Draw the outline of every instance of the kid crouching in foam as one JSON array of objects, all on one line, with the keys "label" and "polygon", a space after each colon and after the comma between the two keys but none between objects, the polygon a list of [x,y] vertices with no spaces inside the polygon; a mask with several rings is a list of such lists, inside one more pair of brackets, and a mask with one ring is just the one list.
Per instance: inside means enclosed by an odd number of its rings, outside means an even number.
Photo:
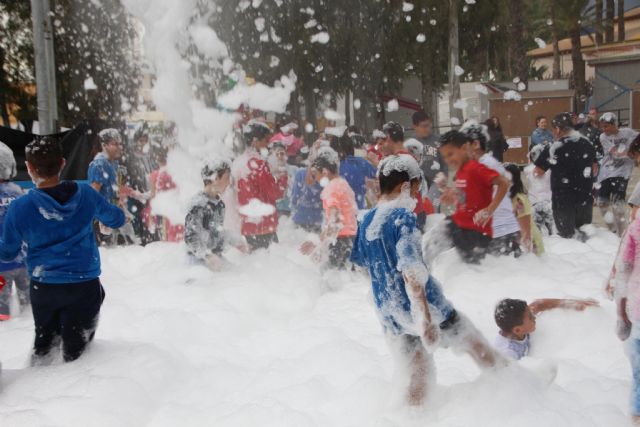
[{"label": "kid crouching in foam", "polygon": [[[317,182],[324,187],[321,197],[325,214],[325,220],[320,238],[321,243],[320,250],[328,248],[328,267],[336,269],[345,269],[350,256],[357,227],[356,215],[357,209],[355,194],[346,180],[339,175],[339,166],[340,162],[338,153],[330,147],[321,147],[311,166],[315,169]],[[314,254],[318,248],[313,242],[308,241],[303,243],[300,249],[303,254],[308,255]],[[319,257],[321,252],[315,254]]]},{"label": "kid crouching in foam", "polygon": [[[185,241],[189,254],[198,262],[204,264],[212,270],[220,270],[225,262],[222,257],[225,241],[225,232],[223,228],[225,213],[225,205],[221,198],[221,194],[230,186],[231,164],[223,160],[208,162],[200,171],[204,186],[203,191],[199,193],[192,199],[190,209],[185,220]],[[249,251],[243,243],[236,242],[236,246],[243,251]]]},{"label": "kid crouching in foam", "polygon": [[378,171],[381,193],[379,204],[363,216],[359,225],[351,257],[352,262],[368,269],[378,316],[382,325],[391,351],[394,355],[403,381],[408,384],[407,398],[410,405],[421,405],[426,397],[428,381],[435,381],[432,353],[438,347],[451,347],[456,350],[470,354],[479,366],[486,368],[506,363],[488,344],[481,334],[463,314],[457,312],[443,294],[440,285],[431,277],[423,261],[420,245],[420,236],[413,211],[416,203],[415,194],[419,189],[422,173],[418,164],[412,157],[404,155],[391,155],[381,161]]},{"label": "kid crouching in foam", "polygon": [[59,175],[65,164],[60,144],[54,138],[44,137],[29,144],[26,148],[27,169],[37,188],[11,203],[3,223],[3,235],[0,244],[0,259],[7,261],[15,258],[26,243],[26,262],[31,280],[30,290],[35,330],[35,339],[32,364],[46,364],[51,361],[50,352],[61,337],[63,356],[65,361],[73,361],[81,355],[94,336],[100,310],[105,294],[100,282],[100,258],[93,231],[94,218],[111,228],[119,228],[125,223],[125,217],[123,211],[110,203],[90,186],[69,181],[60,181]]}]

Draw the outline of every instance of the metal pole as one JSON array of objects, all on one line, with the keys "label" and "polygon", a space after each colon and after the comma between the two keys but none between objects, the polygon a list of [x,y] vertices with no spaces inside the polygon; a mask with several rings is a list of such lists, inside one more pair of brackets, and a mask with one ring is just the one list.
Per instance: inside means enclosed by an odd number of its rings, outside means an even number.
[{"label": "metal pole", "polygon": [[461,98],[460,84],[459,77],[455,72],[455,68],[459,62],[459,31],[458,8],[458,0],[449,0],[449,62],[448,66],[449,82],[449,110],[451,119],[457,118],[458,123],[451,128],[457,129],[462,122],[463,115],[461,110],[454,107],[454,103]]},{"label": "metal pole", "polygon": [[49,0],[31,0],[33,28],[33,36],[35,59],[38,113],[39,133],[44,135],[56,132],[57,106],[55,75],[55,65],[53,49],[53,34],[50,16],[50,4]]}]

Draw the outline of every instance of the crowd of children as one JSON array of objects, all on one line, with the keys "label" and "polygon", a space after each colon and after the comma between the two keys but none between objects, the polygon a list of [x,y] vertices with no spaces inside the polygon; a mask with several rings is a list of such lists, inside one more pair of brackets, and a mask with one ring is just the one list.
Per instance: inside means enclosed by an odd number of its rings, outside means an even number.
[{"label": "crowd of children", "polygon": [[[93,337],[105,294],[101,284],[98,244],[148,243],[159,238],[175,242],[183,240],[190,260],[216,271],[228,265],[223,254],[229,245],[247,253],[267,249],[277,242],[280,216],[289,214],[293,223],[307,233],[308,239],[300,243],[300,252],[313,258],[326,269],[354,270],[359,266],[369,275],[378,316],[390,348],[403,371],[409,404],[421,404],[426,397],[433,366],[433,350],[448,346],[467,353],[483,368],[498,367],[527,355],[537,313],[556,308],[581,310],[598,304],[594,301],[547,299],[531,302],[507,298],[496,305],[495,320],[500,332],[492,347],[464,314],[456,310],[429,269],[441,253],[455,247],[463,262],[480,263],[487,254],[520,256],[524,252],[543,255],[543,233],[586,239],[582,226],[591,222],[594,182],[600,208],[613,211],[612,231],[624,234],[624,204],[629,177],[640,152],[639,134],[615,126],[616,117],[608,113],[601,117],[603,157],[599,162],[595,146],[575,130],[570,113],[558,114],[551,122],[552,134],[541,117],[530,157],[531,164],[523,170],[515,164],[504,165],[492,154],[495,147],[486,125],[470,122],[435,139],[430,116],[420,111],[413,116],[414,138],[406,139],[404,127],[392,121],[384,125],[368,148],[355,128],[320,137],[309,147],[296,133],[298,126],[293,122],[283,125],[275,136],[265,121],[251,120],[243,129],[244,151],[234,159],[209,158],[201,168],[202,191],[193,197],[183,224],[175,224],[154,214],[149,201],[159,193],[177,188],[166,168],[167,147],[155,147],[153,159],[148,152],[149,135],[138,131],[125,173],[122,168],[123,138],[116,129],[107,129],[98,134],[102,150],[89,165],[87,185],[58,179],[65,163],[59,141],[48,137],[38,138],[26,148],[27,168],[36,188],[25,194],[10,181],[15,175],[15,161],[10,149],[0,145],[0,226],[0,272],[7,285],[0,292],[0,320],[9,320],[11,287],[14,283],[22,309],[31,304],[36,330],[32,364],[49,364],[59,344],[65,361],[77,360]],[[640,323],[639,220],[634,221],[624,236],[615,284],[618,297],[620,338],[633,340],[634,391],[640,400],[640,333],[634,333]],[[224,200],[231,193],[233,214],[240,219],[239,235],[224,227],[229,208]],[[425,231],[428,214],[451,213]],[[640,416],[640,403],[633,414]]]}]

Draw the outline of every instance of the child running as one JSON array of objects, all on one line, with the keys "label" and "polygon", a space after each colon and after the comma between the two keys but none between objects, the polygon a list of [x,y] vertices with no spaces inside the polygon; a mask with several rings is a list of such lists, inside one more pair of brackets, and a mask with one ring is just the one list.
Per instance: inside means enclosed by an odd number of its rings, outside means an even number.
[{"label": "child running", "polygon": [[511,179],[512,185],[509,191],[509,196],[513,206],[513,211],[519,222],[521,232],[520,233],[521,239],[519,244],[525,251],[534,253],[539,256],[544,253],[544,247],[541,233],[534,221],[532,207],[527,195],[522,179],[520,169],[516,164],[508,164],[505,168],[511,175]]},{"label": "child running", "polygon": [[412,405],[422,405],[426,396],[428,381],[436,381],[431,370],[433,364],[432,353],[438,346],[449,347],[468,353],[481,367],[488,368],[502,362],[502,358],[494,352],[480,333],[464,315],[457,312],[443,294],[440,286],[429,273],[422,259],[420,244],[420,236],[413,211],[416,203],[415,194],[419,188],[422,172],[418,164],[412,157],[404,155],[391,155],[381,161],[378,172],[381,192],[381,197],[377,207],[367,212],[360,222],[351,257],[352,262],[369,270],[376,309],[391,351],[397,358],[403,379],[408,383],[407,402]]},{"label": "child running", "polygon": [[517,360],[528,355],[530,348],[530,336],[536,329],[536,314],[558,308],[582,311],[587,307],[598,306],[597,302],[593,300],[567,299],[542,299],[536,300],[529,304],[525,301],[517,299],[504,299],[497,304],[494,314],[495,321],[500,330],[494,344],[497,350],[506,357]]},{"label": "child running", "polygon": [[[316,178],[319,184],[324,187],[321,197],[325,214],[325,220],[320,239],[323,250],[328,244],[328,264],[331,269],[345,269],[350,256],[357,227],[356,216],[357,208],[355,194],[346,180],[339,175],[339,166],[340,162],[338,153],[330,147],[321,147],[311,166],[316,170]],[[310,241],[305,241],[300,249],[303,254],[312,255],[316,249],[316,245]]]},{"label": "child running", "polygon": [[[491,241],[492,231],[492,216],[507,193],[510,184],[508,180],[497,172],[474,160],[470,137],[456,130],[448,132],[442,136],[440,148],[442,155],[450,170],[456,170],[455,181],[456,188],[446,190],[441,197],[441,201],[446,204],[456,203],[456,210],[453,215],[426,233],[423,242],[425,259],[429,267],[439,254],[455,246],[465,263],[479,263],[484,257]],[[494,186],[497,187],[494,196]]]},{"label": "child running", "polygon": [[27,248],[26,262],[31,280],[30,290],[35,330],[35,341],[31,365],[51,363],[52,358],[51,351],[61,338],[64,361],[69,362],[79,358],[95,334],[99,313],[105,294],[100,282],[100,258],[92,227],[94,218],[111,228],[121,227],[126,220],[123,211],[110,203],[90,186],[69,181],[60,181],[59,175],[65,164],[61,144],[51,137],[43,137],[28,144],[26,148],[27,170],[37,188],[16,200],[9,206],[3,226],[3,235],[0,244],[0,259],[7,261],[13,260],[20,252],[24,244]]}]

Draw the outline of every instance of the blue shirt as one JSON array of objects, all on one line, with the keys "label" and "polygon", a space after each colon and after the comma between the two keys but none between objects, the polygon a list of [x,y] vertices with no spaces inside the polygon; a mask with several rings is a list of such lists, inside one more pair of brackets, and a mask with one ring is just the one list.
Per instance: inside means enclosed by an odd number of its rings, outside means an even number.
[{"label": "blue shirt", "polygon": [[90,163],[88,171],[88,179],[89,183],[97,183],[101,185],[99,193],[108,201],[111,202],[117,198],[116,190],[117,192],[117,163],[108,159],[105,153],[102,152],[97,154],[92,162]]},{"label": "blue shirt", "polygon": [[531,136],[530,149],[535,146],[544,144],[546,140],[548,144],[553,144],[554,140],[552,133],[548,130],[539,128],[536,128],[533,132]]},{"label": "blue shirt", "polygon": [[[8,208],[13,201],[24,194],[23,190],[15,184],[10,182],[0,183],[0,231]],[[22,256],[19,255],[17,259],[7,262],[0,262],[0,272],[5,272],[20,268],[24,268],[24,261],[22,260]]]},{"label": "blue shirt", "polygon": [[423,261],[420,243],[420,234],[417,228],[415,214],[403,208],[384,205],[368,211],[361,220],[352,250],[351,261],[358,265],[368,268],[371,277],[373,294],[379,316],[385,330],[397,334],[417,334],[416,329],[412,330],[411,302],[408,296],[402,271],[424,271],[425,294],[433,321],[439,323],[448,320],[455,310],[450,302],[446,300],[437,281],[429,275]]},{"label": "blue shirt", "polygon": [[85,184],[78,184],[75,193],[62,204],[41,189],[33,189],[10,205],[4,220],[2,240],[0,238],[0,260],[6,261],[14,259],[19,253],[23,244],[27,245],[26,265],[30,276],[35,281],[50,284],[85,282],[100,276],[100,258],[93,230],[94,217],[108,227],[119,228],[125,223],[125,217],[123,211],[110,203],[91,187]]},{"label": "blue shirt", "polygon": [[290,203],[290,207],[293,214],[292,218],[295,223],[301,225],[321,225],[323,220],[323,208],[321,198],[322,187],[317,183],[311,186],[307,185],[305,181],[307,170],[303,168],[297,171],[294,177],[294,181],[291,192]]},{"label": "blue shirt", "polygon": [[344,178],[349,184],[355,194],[358,209],[365,209],[366,180],[367,178],[372,179],[376,179],[377,170],[364,158],[352,156],[348,156],[340,163],[340,176]]}]

